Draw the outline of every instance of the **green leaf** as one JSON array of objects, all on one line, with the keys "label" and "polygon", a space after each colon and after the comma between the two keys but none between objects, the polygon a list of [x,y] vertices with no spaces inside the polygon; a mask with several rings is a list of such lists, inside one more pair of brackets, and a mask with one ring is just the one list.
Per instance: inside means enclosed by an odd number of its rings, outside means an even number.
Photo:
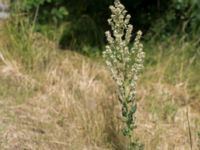
[{"label": "green leaf", "polygon": [[131,113],[134,114],[135,113],[137,109],[137,105],[135,104],[134,104],[131,109]]}]

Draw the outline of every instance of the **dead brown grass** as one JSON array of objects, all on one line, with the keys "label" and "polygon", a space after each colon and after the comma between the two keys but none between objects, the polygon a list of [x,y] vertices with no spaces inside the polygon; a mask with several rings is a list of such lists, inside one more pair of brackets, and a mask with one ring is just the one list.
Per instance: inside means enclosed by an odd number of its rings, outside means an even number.
[{"label": "dead brown grass", "polygon": [[[115,94],[115,85],[112,80],[108,71],[101,62],[97,62],[74,52],[56,52],[49,63],[48,67],[43,70],[42,69],[34,70],[34,72],[26,71],[23,64],[16,58],[11,57],[7,58],[1,50],[0,81],[0,149],[7,150],[20,150],[24,149],[31,150],[108,150],[114,149],[123,150],[126,142],[121,133],[120,107]],[[138,104],[136,136],[145,144],[145,150],[153,150],[157,149],[166,150],[190,150],[190,140],[188,132],[187,111],[189,112],[189,119],[192,136],[192,140],[193,150],[197,150],[197,139],[196,132],[199,127],[200,122],[199,117],[199,96],[194,97],[190,92],[187,81],[182,82],[174,85],[165,82],[162,71],[163,67],[158,66],[146,69],[138,88]],[[57,51],[55,46],[50,45],[42,47],[43,51],[48,50]],[[37,48],[35,42],[33,42],[34,48]],[[51,58],[51,53],[48,57]]]}]

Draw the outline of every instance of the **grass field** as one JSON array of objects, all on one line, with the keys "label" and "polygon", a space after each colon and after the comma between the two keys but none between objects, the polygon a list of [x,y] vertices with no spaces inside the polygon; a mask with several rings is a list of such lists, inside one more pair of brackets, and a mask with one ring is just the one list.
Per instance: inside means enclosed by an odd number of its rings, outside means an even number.
[{"label": "grass field", "polygon": [[[115,91],[116,87],[101,58],[96,59],[87,57],[73,51],[62,51],[57,48],[56,41],[51,41],[40,34],[35,32],[28,26],[15,26],[9,22],[6,22],[0,26],[0,149],[5,150],[103,150],[123,150],[126,144],[126,141],[121,133],[120,106],[117,100]],[[145,146],[145,150],[198,150],[198,132],[200,130],[200,50],[197,45],[196,41],[188,41],[180,40],[173,36],[162,42],[149,41],[144,47],[147,55],[145,67],[139,83],[137,97],[138,101],[137,124],[136,135]]]}]

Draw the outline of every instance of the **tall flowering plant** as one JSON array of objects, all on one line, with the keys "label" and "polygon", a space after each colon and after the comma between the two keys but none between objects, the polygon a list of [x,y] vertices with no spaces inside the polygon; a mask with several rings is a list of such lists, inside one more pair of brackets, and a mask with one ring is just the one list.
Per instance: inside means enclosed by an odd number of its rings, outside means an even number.
[{"label": "tall flowering plant", "polygon": [[121,104],[122,108],[122,117],[125,124],[124,125],[123,132],[124,136],[129,137],[130,141],[129,149],[142,149],[141,145],[137,143],[132,133],[135,127],[135,118],[136,120],[135,114],[137,109],[136,100],[136,87],[139,74],[143,67],[143,63],[145,55],[143,51],[143,46],[140,40],[142,35],[142,31],[138,31],[132,47],[129,47],[132,33],[133,27],[129,22],[131,17],[127,12],[124,6],[120,2],[119,0],[115,0],[114,5],[109,7],[112,13],[110,19],[108,19],[108,22],[111,27],[112,31],[106,31],[106,35],[108,43],[106,46],[106,50],[103,52],[103,56],[107,65],[110,69],[113,78],[116,82],[118,87],[118,98]]}]

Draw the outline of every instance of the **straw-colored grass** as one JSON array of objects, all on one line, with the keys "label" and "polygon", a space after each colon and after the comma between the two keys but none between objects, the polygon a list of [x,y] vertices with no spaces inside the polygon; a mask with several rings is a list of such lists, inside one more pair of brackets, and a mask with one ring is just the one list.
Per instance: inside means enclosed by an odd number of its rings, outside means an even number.
[{"label": "straw-colored grass", "polygon": [[[100,61],[96,61],[76,53],[68,51],[64,52],[58,50],[54,44],[38,34],[32,34],[22,43],[14,42],[20,40],[15,38],[11,32],[0,32],[0,127],[0,149],[5,150],[22,150],[22,149],[35,150],[110,150],[114,149],[123,150],[126,142],[121,134],[120,106],[117,100],[115,91],[116,87],[111,77],[104,64]],[[199,87],[199,77],[195,76],[196,72],[192,72],[192,67],[187,65],[184,61],[175,66],[176,59],[180,56],[172,53],[168,56],[164,57],[162,50],[167,47],[163,44],[158,46],[154,45],[157,50],[157,55],[153,55],[153,60],[157,60],[156,65],[147,65],[144,71],[138,87],[138,100],[137,125],[136,134],[145,145],[145,150],[153,150],[157,149],[168,150],[189,150],[191,145],[189,130],[190,128],[193,149],[197,150],[197,132],[200,128],[200,96],[198,91]],[[23,56],[18,55],[19,48],[28,41],[29,44],[25,46],[38,53],[28,57],[32,59],[31,67],[26,65]],[[169,52],[179,48],[183,50],[189,49],[187,43],[181,47],[168,46]],[[181,65],[189,72],[181,71]],[[173,70],[176,66],[177,69]],[[44,59],[45,63],[42,63]]]}]

